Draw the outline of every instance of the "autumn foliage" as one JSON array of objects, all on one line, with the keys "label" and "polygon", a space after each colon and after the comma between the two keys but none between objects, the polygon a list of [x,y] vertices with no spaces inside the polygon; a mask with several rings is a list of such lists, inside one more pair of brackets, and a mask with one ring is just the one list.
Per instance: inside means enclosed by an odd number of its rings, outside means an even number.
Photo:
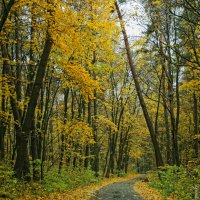
[{"label": "autumn foliage", "polygon": [[[2,0],[0,4],[0,142],[0,161],[3,180],[0,185],[3,194],[7,195],[3,185],[12,185],[6,190],[11,191],[13,184],[19,181],[33,182],[38,187],[45,187],[40,191],[53,192],[56,187],[50,187],[50,181],[53,185],[57,180],[62,188],[76,187],[98,181],[102,177],[122,176],[132,170],[142,173],[151,170],[164,169],[166,165],[181,169],[188,183],[190,179],[190,172],[196,172],[192,177],[196,180],[199,176],[199,144],[200,136],[199,132],[200,58],[200,24],[199,3],[195,1],[173,0],[149,0],[132,4],[128,1],[102,0]],[[130,23],[133,18],[143,29],[136,38],[128,30],[135,25]],[[198,198],[199,181],[196,181],[193,188],[189,183],[191,198]],[[129,15],[124,12],[130,8],[135,11]],[[8,173],[2,173],[6,168]],[[142,188],[147,186],[140,183]],[[178,187],[182,187],[183,181]]]}]

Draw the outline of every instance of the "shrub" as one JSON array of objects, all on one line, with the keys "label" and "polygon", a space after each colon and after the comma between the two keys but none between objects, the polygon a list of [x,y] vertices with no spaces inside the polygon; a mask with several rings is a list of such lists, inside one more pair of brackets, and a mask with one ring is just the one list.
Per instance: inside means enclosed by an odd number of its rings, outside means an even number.
[{"label": "shrub", "polygon": [[17,182],[17,181],[14,177],[14,173],[9,165],[3,164],[5,165],[0,165],[0,200],[1,198],[8,199],[13,199],[16,195],[15,196],[16,191],[15,190],[15,186]]},{"label": "shrub", "polygon": [[150,185],[156,188],[161,191],[164,196],[167,197],[173,194],[178,198],[176,199],[185,200],[191,200],[195,199],[195,192],[197,192],[196,188],[200,188],[200,182],[199,184],[200,174],[200,170],[197,168],[190,170],[186,169],[188,168],[173,166],[167,166],[160,168],[160,170],[156,172],[150,172],[149,175]]},{"label": "shrub", "polygon": [[43,181],[39,182],[33,182],[27,183],[22,181],[18,182],[16,178],[14,177],[14,173],[9,165],[0,165],[0,199],[17,199],[20,197],[22,198],[26,196],[30,196],[31,197],[32,195],[41,196],[52,193],[53,192],[61,192],[68,189],[80,187],[85,186],[91,183],[97,182],[98,180],[95,176],[93,171],[89,169],[87,170],[79,168],[74,169],[74,168],[69,169],[66,171],[63,170],[61,174],[58,174],[58,167],[52,168],[52,170],[47,173]]},{"label": "shrub", "polygon": [[79,168],[73,169],[69,169],[66,171],[63,170],[61,174],[58,174],[58,172],[57,168],[53,169],[52,169],[44,179],[42,182],[46,191],[49,193],[57,191],[63,191],[67,189],[85,186],[91,183],[97,182],[98,180],[95,176],[93,171],[92,171],[88,169],[87,170]]}]

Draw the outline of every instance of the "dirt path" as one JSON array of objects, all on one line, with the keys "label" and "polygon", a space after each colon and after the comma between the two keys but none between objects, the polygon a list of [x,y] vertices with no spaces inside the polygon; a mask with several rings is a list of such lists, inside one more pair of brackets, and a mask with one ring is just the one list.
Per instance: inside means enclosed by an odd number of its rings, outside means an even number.
[{"label": "dirt path", "polygon": [[145,175],[141,175],[140,177],[132,179],[127,181],[119,182],[114,183],[101,188],[101,189],[97,191],[91,199],[92,200],[142,200],[142,199],[138,193],[133,190],[133,186],[137,181],[145,178]]}]

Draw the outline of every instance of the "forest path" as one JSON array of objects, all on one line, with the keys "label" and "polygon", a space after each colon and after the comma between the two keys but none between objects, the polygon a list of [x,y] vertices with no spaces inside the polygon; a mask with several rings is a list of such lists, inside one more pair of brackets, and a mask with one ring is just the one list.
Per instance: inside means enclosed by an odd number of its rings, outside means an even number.
[{"label": "forest path", "polygon": [[141,175],[141,176],[126,181],[118,182],[113,183],[103,187],[99,190],[94,193],[90,200],[142,200],[142,198],[135,190],[134,192],[133,186],[136,182],[140,180],[145,179],[146,176],[145,175]]}]

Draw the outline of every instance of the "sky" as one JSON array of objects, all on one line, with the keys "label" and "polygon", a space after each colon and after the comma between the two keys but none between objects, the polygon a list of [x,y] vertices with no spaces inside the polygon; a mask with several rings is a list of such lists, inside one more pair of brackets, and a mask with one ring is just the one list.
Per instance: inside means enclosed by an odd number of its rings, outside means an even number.
[{"label": "sky", "polygon": [[129,37],[129,39],[134,40],[141,36],[143,31],[145,30],[145,23],[144,21],[146,17],[145,14],[144,8],[138,0],[133,0],[126,3],[122,3],[120,6],[121,10],[125,23],[127,33]]}]

